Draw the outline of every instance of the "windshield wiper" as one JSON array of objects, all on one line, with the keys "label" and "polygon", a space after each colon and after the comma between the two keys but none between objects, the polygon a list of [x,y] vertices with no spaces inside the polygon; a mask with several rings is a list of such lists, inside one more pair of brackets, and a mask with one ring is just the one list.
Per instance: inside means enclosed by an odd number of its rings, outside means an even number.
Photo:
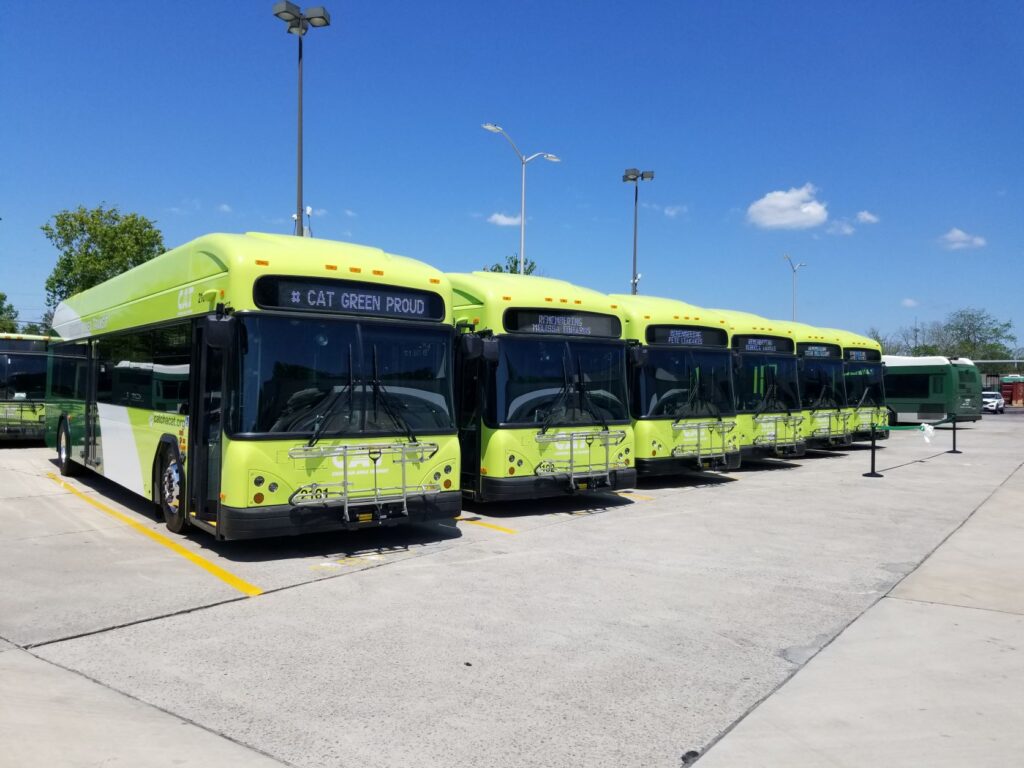
[{"label": "windshield wiper", "polygon": [[564,414],[566,410],[564,406],[564,402],[568,397],[569,392],[571,388],[570,376],[566,362],[565,350],[563,350],[562,362],[563,374],[563,384],[558,394],[554,400],[551,409],[541,425],[540,434],[546,434],[546,432],[553,424],[557,416]]},{"label": "windshield wiper", "polygon": [[337,391],[334,397],[323,410],[318,413],[314,420],[314,424],[311,436],[307,446],[312,447],[319,440],[322,432],[329,419],[341,401],[342,395],[347,395],[347,400],[349,404],[349,421],[351,425],[352,407],[352,394],[354,387],[354,381],[352,365],[352,345],[348,344],[349,364],[349,381],[345,387]]},{"label": "windshield wiper", "polygon": [[373,347],[373,378],[371,383],[374,394],[374,405],[379,401],[387,414],[398,427],[406,432],[410,442],[417,442],[417,438],[408,422],[395,410],[392,401],[393,395],[386,390],[379,376],[377,348],[376,343]]},{"label": "windshield wiper", "polygon": [[590,413],[594,420],[600,422],[604,431],[608,431],[608,425],[606,420],[598,412],[596,404],[593,403],[593,399],[586,388],[581,360],[581,356],[577,353],[577,367],[579,398],[581,410],[585,410]]}]

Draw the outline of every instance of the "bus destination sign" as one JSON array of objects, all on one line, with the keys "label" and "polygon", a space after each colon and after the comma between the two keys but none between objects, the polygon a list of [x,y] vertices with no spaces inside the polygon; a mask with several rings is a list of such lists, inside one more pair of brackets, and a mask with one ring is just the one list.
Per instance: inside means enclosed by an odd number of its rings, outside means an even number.
[{"label": "bus destination sign", "polygon": [[444,320],[445,308],[441,296],[431,292],[382,286],[354,281],[267,276],[257,281],[254,291],[256,303],[262,307],[308,312],[385,317],[412,320]]},{"label": "bus destination sign", "polygon": [[858,349],[846,349],[846,360],[853,362],[881,362],[881,354],[878,350]]},{"label": "bus destination sign", "polygon": [[776,354],[792,354],[794,348],[792,340],[779,337],[765,337],[740,335],[733,337],[733,348],[742,352]]},{"label": "bus destination sign", "polygon": [[522,333],[617,338],[621,332],[621,324],[616,316],[568,310],[555,310],[511,309],[505,312],[504,321],[505,329],[510,332]]},{"label": "bus destination sign", "polygon": [[704,346],[725,348],[727,344],[727,334],[723,329],[686,326],[662,325],[652,325],[647,328],[646,337],[647,343],[688,346]]},{"label": "bus destination sign", "polygon": [[835,358],[837,359],[841,357],[841,348],[837,345],[822,343],[801,343],[797,345],[798,352],[802,357],[809,358]]}]

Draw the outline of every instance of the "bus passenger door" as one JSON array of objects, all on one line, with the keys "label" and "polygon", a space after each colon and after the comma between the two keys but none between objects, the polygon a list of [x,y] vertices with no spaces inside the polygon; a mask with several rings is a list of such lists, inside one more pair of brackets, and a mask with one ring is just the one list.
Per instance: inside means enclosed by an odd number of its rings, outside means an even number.
[{"label": "bus passenger door", "polygon": [[99,341],[93,341],[88,344],[87,362],[85,368],[85,376],[84,389],[85,393],[84,432],[84,463],[95,471],[102,472],[102,458],[100,454],[100,447],[98,422],[99,418],[97,400],[97,383],[102,363],[99,359]]},{"label": "bus passenger door", "polygon": [[220,319],[208,316],[197,321],[194,330],[190,383],[188,454],[186,466],[188,509],[201,521],[216,524],[220,505],[222,436],[223,432],[223,413],[227,400],[225,396],[225,357],[228,351],[228,336],[235,322],[229,318]]}]

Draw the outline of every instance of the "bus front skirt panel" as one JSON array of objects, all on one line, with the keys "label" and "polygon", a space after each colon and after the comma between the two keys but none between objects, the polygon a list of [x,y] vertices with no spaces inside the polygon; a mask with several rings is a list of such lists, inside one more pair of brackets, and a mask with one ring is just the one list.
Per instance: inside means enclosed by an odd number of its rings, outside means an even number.
[{"label": "bus front skirt panel", "polygon": [[343,506],[328,505],[318,506],[304,506],[280,505],[252,508],[221,507],[217,527],[217,537],[221,539],[237,539],[297,535],[307,533],[389,526],[410,522],[454,519],[461,513],[462,491],[453,490],[419,495],[410,495],[402,502],[383,503],[379,505],[364,505],[349,508],[347,515]]}]

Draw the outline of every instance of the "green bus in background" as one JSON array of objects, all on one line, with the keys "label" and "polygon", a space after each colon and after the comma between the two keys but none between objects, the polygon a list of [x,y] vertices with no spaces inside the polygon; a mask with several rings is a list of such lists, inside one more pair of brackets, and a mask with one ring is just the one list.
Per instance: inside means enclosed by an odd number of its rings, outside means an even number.
[{"label": "green bus in background", "polygon": [[885,365],[884,382],[886,402],[891,424],[904,423],[967,422],[981,420],[981,376],[972,361],[966,358],[948,358],[939,356],[911,357],[885,355],[882,359]]},{"label": "green bus in background", "polygon": [[615,302],[603,294],[559,280],[516,274],[478,272],[448,275],[454,294],[454,317],[460,332],[456,365],[464,494],[477,501],[539,498],[584,490],[629,488],[635,484],[634,444],[627,397],[627,346],[623,338],[623,318]]},{"label": "green bus in background", "polygon": [[725,319],[730,336],[730,345],[734,355],[734,387],[736,401],[738,439],[743,456],[803,456],[807,445],[802,430],[803,418],[799,391],[798,362],[792,329],[750,313],[719,309],[714,311]]},{"label": "green bus in background", "polygon": [[610,295],[611,299],[618,304],[626,323],[625,337],[635,342],[630,357],[630,398],[637,457],[634,465],[640,474],[673,474],[685,469],[734,469],[739,467],[741,454],[738,437],[729,331],[725,317],[715,312],[671,299],[628,295]]},{"label": "green bus in background", "polygon": [[47,362],[46,353],[48,337],[10,333],[0,333],[0,440],[42,440],[45,432],[45,399]]},{"label": "green bus in background", "polygon": [[224,540],[398,524],[407,521],[456,518],[460,510],[459,457],[453,402],[451,290],[447,279],[429,265],[372,248],[324,240],[252,233],[244,235],[206,235],[61,303],[52,321],[61,342],[52,344],[46,441],[56,448],[63,475],[86,467],[153,501],[161,508],[169,529],[179,533],[191,524]]}]

